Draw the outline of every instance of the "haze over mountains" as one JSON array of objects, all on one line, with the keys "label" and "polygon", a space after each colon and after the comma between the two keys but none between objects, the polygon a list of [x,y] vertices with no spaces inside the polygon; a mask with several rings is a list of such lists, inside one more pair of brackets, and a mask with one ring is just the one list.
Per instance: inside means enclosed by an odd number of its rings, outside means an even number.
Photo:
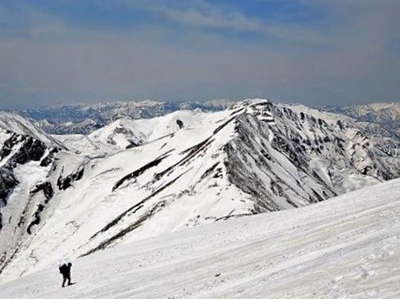
[{"label": "haze over mountains", "polygon": [[[171,106],[154,102],[127,104],[120,103],[90,107],[61,108],[57,110],[23,112],[44,123],[46,114],[51,112],[53,124],[65,127],[65,121],[80,125],[88,114],[95,125],[83,128],[87,134],[51,135],[22,117],[11,113],[0,113],[0,281],[9,281],[55,264],[61,259],[91,255],[137,241],[196,226],[259,214],[305,207],[351,191],[400,177],[400,140],[395,125],[387,125],[388,121],[396,122],[396,108],[387,119],[388,110],[367,108],[369,117],[365,119],[365,113],[357,112],[357,119],[341,114],[327,112],[300,105],[283,105],[260,99],[253,99],[234,104],[211,103],[200,106]],[[349,116],[353,110],[343,108]],[[65,129],[64,133],[77,132]],[[103,126],[96,129],[101,121]]]}]

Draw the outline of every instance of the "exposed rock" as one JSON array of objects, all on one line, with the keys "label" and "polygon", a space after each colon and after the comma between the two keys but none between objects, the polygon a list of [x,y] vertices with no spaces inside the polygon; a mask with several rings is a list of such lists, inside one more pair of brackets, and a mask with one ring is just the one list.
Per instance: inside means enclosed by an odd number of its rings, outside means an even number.
[{"label": "exposed rock", "polygon": [[11,169],[5,167],[1,167],[0,170],[0,199],[2,203],[2,205],[0,202],[0,207],[1,209],[1,205],[5,206],[7,203],[7,197],[8,197],[19,182],[18,181],[15,177]]},{"label": "exposed rock", "polygon": [[62,177],[62,173],[59,177],[57,181],[57,185],[60,190],[65,190],[71,187],[72,183],[73,183],[80,180],[83,176],[84,172],[84,168],[82,167],[75,171],[77,172],[72,173],[65,177]]}]

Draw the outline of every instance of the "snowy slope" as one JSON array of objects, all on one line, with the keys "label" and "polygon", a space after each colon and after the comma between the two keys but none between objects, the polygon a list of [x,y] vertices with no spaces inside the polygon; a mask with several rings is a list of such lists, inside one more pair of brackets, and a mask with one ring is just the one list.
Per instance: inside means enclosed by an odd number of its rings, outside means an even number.
[{"label": "snowy slope", "polygon": [[72,278],[77,284],[64,289],[60,288],[61,280],[55,264],[23,278],[0,285],[0,297],[5,298],[195,298],[400,298],[400,256],[400,180],[397,179],[353,192],[308,207],[220,222],[136,242],[132,242],[125,245],[73,261]]},{"label": "snowy slope", "polygon": [[40,219],[43,208],[48,204],[49,198],[53,191],[51,185],[45,182],[56,153],[66,148],[60,142],[45,133],[18,115],[0,112],[0,272],[18,251],[20,242],[25,241],[25,234],[31,234],[31,227]]},{"label": "snowy slope", "polygon": [[174,112],[162,117],[157,117],[150,119],[142,119],[134,120],[130,118],[121,118],[103,127],[98,129],[87,135],[76,134],[70,135],[54,135],[52,136],[72,149],[81,153],[94,155],[102,153],[112,153],[142,145],[146,143],[150,143],[157,139],[172,135],[180,129],[177,123],[178,119],[192,126],[202,126],[201,120],[197,121],[196,117],[203,114],[198,111],[183,111]]},{"label": "snowy slope", "polygon": [[128,118],[122,118],[115,121],[104,127],[99,129],[88,135],[89,139],[98,144],[103,144],[114,147],[119,150],[135,147],[172,134],[179,130],[179,126],[176,124],[178,119],[187,124],[189,123],[193,126],[198,125],[196,117],[201,115],[201,113],[192,111],[184,111],[174,112],[162,117],[157,117],[150,119],[143,119],[135,120]]},{"label": "snowy slope", "polygon": [[[13,172],[18,179],[7,196],[9,204],[1,210],[6,212],[4,219],[12,218],[12,223],[6,223],[0,236],[0,250],[2,254],[0,261],[0,280],[9,280],[57,262],[59,258],[87,255],[129,242],[204,224],[261,213],[303,207],[361,187],[400,176],[400,158],[380,150],[379,138],[373,140],[350,122],[330,122],[330,117],[322,113],[318,116],[261,100],[245,101],[223,112],[203,113],[199,111],[178,111],[158,118],[139,120],[120,120],[95,132],[81,140],[79,136],[66,136],[61,139],[70,150],[59,150],[43,169],[36,161],[22,164],[16,163]],[[126,142],[133,136],[140,136],[141,142],[127,148]],[[8,237],[15,229],[18,237],[11,245]],[[183,128],[178,128],[177,119],[183,122]],[[34,172],[41,175],[29,175],[29,179],[23,176]]]},{"label": "snowy slope", "polygon": [[15,133],[21,135],[27,135],[39,140],[47,144],[48,145],[52,144],[56,144],[60,146],[61,144],[28,121],[24,118],[18,115],[13,113],[9,113],[0,111],[0,130],[5,133],[10,132]]},{"label": "snowy slope", "polygon": [[90,134],[88,137],[92,140],[99,143],[109,144],[121,149],[125,149],[131,147],[137,146],[141,144],[145,141],[145,135],[138,129],[135,121],[130,119],[120,119]]}]

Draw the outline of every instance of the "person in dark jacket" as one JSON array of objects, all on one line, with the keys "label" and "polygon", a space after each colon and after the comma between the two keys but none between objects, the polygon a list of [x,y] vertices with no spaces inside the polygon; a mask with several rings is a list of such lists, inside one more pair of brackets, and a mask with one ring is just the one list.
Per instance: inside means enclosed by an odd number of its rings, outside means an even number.
[{"label": "person in dark jacket", "polygon": [[185,126],[184,125],[183,122],[179,119],[177,119],[176,122],[180,130],[181,129]]},{"label": "person in dark jacket", "polygon": [[66,282],[68,281],[68,286],[72,284],[71,281],[71,269],[72,265],[71,263],[65,264],[64,262],[59,268],[59,270],[63,277],[63,280],[62,287],[64,287]]}]

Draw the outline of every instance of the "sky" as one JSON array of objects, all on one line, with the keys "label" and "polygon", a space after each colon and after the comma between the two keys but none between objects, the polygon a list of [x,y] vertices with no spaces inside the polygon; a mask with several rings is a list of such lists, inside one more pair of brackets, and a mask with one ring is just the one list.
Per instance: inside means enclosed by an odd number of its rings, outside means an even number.
[{"label": "sky", "polygon": [[292,102],[315,106],[324,105],[341,105],[400,100],[400,1],[396,0],[213,0],[78,0],[1,0],[0,5],[0,108],[5,109],[118,100],[151,99],[178,101],[221,99],[267,98],[281,102]]}]

